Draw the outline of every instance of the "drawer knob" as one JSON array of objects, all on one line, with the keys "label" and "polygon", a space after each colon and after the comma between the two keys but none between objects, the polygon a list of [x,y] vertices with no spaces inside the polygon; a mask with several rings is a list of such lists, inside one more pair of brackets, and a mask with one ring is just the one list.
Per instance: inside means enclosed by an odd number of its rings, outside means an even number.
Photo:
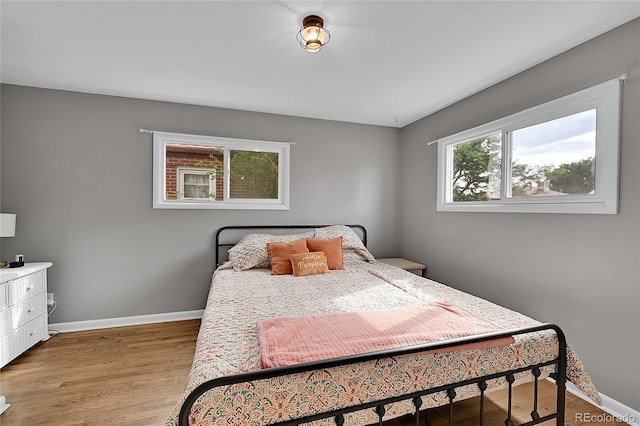
[{"label": "drawer knob", "polygon": [[33,336],[35,334],[32,330],[29,335],[29,336]]},{"label": "drawer knob", "polygon": [[34,308],[32,307],[28,309],[28,313],[32,313],[34,310]]}]

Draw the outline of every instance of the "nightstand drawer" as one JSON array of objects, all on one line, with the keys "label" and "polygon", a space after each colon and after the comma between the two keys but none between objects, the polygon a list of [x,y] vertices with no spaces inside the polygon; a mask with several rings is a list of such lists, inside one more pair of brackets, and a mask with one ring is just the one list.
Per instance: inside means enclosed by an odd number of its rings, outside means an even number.
[{"label": "nightstand drawer", "polygon": [[41,271],[30,275],[23,278],[12,281],[9,284],[9,304],[12,305],[19,303],[44,291],[45,279],[45,273]]},{"label": "nightstand drawer", "polygon": [[12,330],[18,328],[37,317],[46,313],[45,299],[44,296],[40,294],[16,305],[0,313],[0,337],[3,337]]},{"label": "nightstand drawer", "polygon": [[403,258],[382,258],[376,260],[386,264],[398,267],[419,276],[423,276],[424,272],[426,269],[426,265],[408,260]]},{"label": "nightstand drawer", "polygon": [[12,331],[6,336],[0,339],[0,365],[3,366],[38,342],[42,340],[46,337],[43,333],[46,329],[46,314],[41,316]]}]

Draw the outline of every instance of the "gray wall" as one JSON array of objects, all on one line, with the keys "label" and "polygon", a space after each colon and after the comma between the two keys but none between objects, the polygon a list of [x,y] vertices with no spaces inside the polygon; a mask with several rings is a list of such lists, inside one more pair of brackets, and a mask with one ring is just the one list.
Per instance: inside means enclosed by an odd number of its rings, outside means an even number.
[{"label": "gray wall", "polygon": [[[55,264],[49,271],[49,291],[54,293],[59,306],[50,318],[51,323],[203,309],[214,265],[213,246],[214,233],[220,226],[243,224],[361,223],[369,227],[371,251],[379,257],[395,253],[397,164],[399,129],[388,128],[132,99],[5,85],[2,89],[2,159],[1,168],[2,204],[4,211],[17,213],[17,237],[3,239],[2,256],[12,258],[15,253],[23,253],[27,261],[51,261]],[[152,136],[138,132],[141,128],[200,134],[273,140],[292,140],[296,142],[291,151],[291,202],[289,211],[169,210],[152,210]]]},{"label": "gray wall", "polygon": [[[640,409],[640,221],[639,176],[640,20],[636,20],[402,129],[401,134],[400,187],[415,188],[415,182],[424,182],[423,191],[400,191],[398,212],[401,255],[427,263],[429,277],[512,308],[544,322],[555,322],[564,328],[570,342],[586,365],[601,392],[635,409]],[[488,122],[592,85],[617,77],[627,71],[631,77],[623,89],[620,184],[620,209],[618,215],[459,213],[436,213],[437,145],[427,146],[427,142]]]}]

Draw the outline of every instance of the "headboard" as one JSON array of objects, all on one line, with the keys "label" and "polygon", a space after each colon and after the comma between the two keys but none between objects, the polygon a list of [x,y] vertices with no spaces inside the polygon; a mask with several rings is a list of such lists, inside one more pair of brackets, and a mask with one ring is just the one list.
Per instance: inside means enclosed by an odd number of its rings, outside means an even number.
[{"label": "headboard", "polygon": [[[261,232],[272,234],[285,234],[308,231],[317,228],[327,227],[331,225],[249,225],[247,226],[226,226],[218,229],[216,233],[215,254],[216,267],[222,264],[227,258],[227,250],[237,243],[245,235],[250,233]],[[344,225],[353,229],[362,240],[366,248],[367,244],[367,229],[362,225]]]}]

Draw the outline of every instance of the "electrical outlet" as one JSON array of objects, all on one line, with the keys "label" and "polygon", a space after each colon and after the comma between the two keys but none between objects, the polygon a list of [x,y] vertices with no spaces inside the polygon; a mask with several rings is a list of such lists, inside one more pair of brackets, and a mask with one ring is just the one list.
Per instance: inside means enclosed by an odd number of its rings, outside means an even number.
[{"label": "electrical outlet", "polygon": [[54,293],[47,293],[47,306],[53,306],[55,304],[54,299]]}]

